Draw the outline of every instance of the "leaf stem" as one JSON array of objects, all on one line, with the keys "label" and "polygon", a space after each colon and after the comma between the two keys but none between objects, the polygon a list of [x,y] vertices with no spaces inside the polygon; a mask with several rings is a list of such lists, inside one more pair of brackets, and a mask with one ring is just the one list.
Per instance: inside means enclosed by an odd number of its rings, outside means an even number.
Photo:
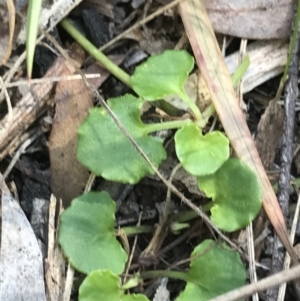
[{"label": "leaf stem", "polygon": [[140,278],[143,279],[155,278],[164,277],[168,277],[170,278],[182,280],[187,282],[190,281],[190,278],[189,278],[187,273],[185,272],[174,271],[168,270],[154,270],[150,271],[140,272]]},{"label": "leaf stem", "polygon": [[131,77],[114,63],[106,56],[100,51],[80,33],[72,24],[69,20],[65,19],[60,22],[60,24],[84,49],[98,61],[111,73],[121,81],[129,87],[132,88],[131,81]]},{"label": "leaf stem", "polygon": [[233,75],[231,75],[232,83],[233,83],[233,87],[236,88],[241,80],[245,74],[250,64],[250,59],[248,53],[243,59],[240,65],[238,66]]},{"label": "leaf stem", "polygon": [[198,107],[197,106],[183,90],[182,92],[178,92],[178,94],[177,94],[189,107],[193,113],[197,121],[201,121],[202,120],[202,116],[200,111]]},{"label": "leaf stem", "polygon": [[142,226],[133,226],[123,227],[121,228],[125,233],[127,236],[132,235],[143,233],[149,233],[153,232],[154,228],[152,226],[148,226],[144,225]]},{"label": "leaf stem", "polygon": [[206,124],[208,122],[209,118],[213,116],[215,113],[216,112],[215,109],[214,105],[212,103],[203,111],[202,116],[203,120],[205,123]]},{"label": "leaf stem", "polygon": [[[179,222],[184,222],[189,221],[199,216],[194,210],[190,210],[183,212],[177,215],[174,219],[174,221]],[[205,212],[205,213],[209,211],[213,205],[213,203],[212,201],[201,207],[201,211]]]},{"label": "leaf stem", "polygon": [[[152,233],[154,230],[153,226],[141,225],[139,226],[133,226],[123,227],[121,228],[125,233],[128,236],[145,233]],[[194,210],[189,210],[179,214],[176,216],[171,224],[171,229],[174,222],[176,224],[184,222],[189,221],[199,216]],[[213,202],[210,202],[207,204],[200,208],[204,212],[208,212],[213,205]],[[116,228],[115,232],[117,236],[118,234],[118,230]]]},{"label": "leaf stem", "polygon": [[188,119],[180,119],[182,120],[177,120],[165,122],[160,123],[146,124],[144,129],[144,133],[147,134],[155,132],[162,130],[178,129],[185,125],[193,123],[192,122],[192,120]]}]

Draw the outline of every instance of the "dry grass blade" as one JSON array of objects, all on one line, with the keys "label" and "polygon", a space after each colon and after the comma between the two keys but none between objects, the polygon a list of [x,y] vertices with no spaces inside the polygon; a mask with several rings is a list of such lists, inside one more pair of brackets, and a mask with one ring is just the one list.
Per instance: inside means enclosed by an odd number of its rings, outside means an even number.
[{"label": "dry grass blade", "polygon": [[2,60],[1,64],[5,64],[9,57],[10,57],[12,49],[12,46],[15,28],[15,17],[16,13],[15,10],[15,6],[13,0],[6,0],[7,7],[9,15],[9,39],[7,49],[5,54]]},{"label": "dry grass blade", "polygon": [[[8,116],[7,121],[5,125],[5,127],[9,128],[12,122],[13,118],[13,111],[11,102],[10,97],[8,93],[6,88],[4,89],[5,97],[6,101],[8,110]],[[3,84],[3,81],[1,76],[0,79],[0,84]],[[0,141],[2,140],[2,136],[4,136],[4,134],[3,134],[1,135],[0,136]]]},{"label": "dry grass blade", "polygon": [[[31,79],[30,83],[31,85],[48,82],[53,82],[51,83],[65,81],[81,80],[83,78],[79,75],[74,74],[76,75],[62,76],[57,76],[45,78],[46,77],[35,79]],[[9,88],[16,87],[24,85],[28,85],[28,81],[26,80],[23,80],[11,83],[10,83],[6,85],[6,88]],[[102,75],[98,74],[86,74],[86,78],[98,78]],[[3,83],[0,77],[0,83],[2,89]]]}]

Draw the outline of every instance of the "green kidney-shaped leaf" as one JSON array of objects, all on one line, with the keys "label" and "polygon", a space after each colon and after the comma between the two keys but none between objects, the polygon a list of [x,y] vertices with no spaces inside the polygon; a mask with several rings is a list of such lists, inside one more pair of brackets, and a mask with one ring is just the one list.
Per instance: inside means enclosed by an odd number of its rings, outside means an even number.
[{"label": "green kidney-shaped leaf", "polygon": [[197,176],[202,176],[212,174],[229,158],[229,141],[227,137],[220,132],[217,131],[203,135],[201,131],[196,124],[190,124],[184,126],[175,133],[175,143],[176,153],[183,167],[191,174]]},{"label": "green kidney-shaped leaf", "polygon": [[73,200],[71,206],[64,211],[61,218],[59,233],[59,242],[66,256],[74,268],[79,271],[86,274],[96,269],[109,269],[118,274],[123,272],[125,264],[127,260],[127,255],[116,238],[114,228],[115,217],[114,214],[116,206],[114,201],[110,197],[107,192],[89,192]]},{"label": "green kidney-shaped leaf", "polygon": [[177,301],[184,301],[199,300],[204,301],[209,300],[219,295],[240,287],[246,284],[246,271],[237,252],[229,249],[227,245],[223,243],[220,246],[211,240],[206,240],[196,247],[191,255],[192,259],[190,269],[188,273],[189,280],[184,290],[176,300]]},{"label": "green kidney-shaped leaf", "polygon": [[242,228],[249,224],[256,216],[261,209],[262,201],[262,194],[258,179],[255,173],[244,163],[237,159],[228,159],[215,174],[208,176],[198,178],[198,184],[200,189],[205,192],[205,194],[213,200],[214,204],[211,209],[211,219],[214,224],[224,231],[231,232]]},{"label": "green kidney-shaped leaf", "polygon": [[[79,161],[95,174],[104,178],[112,181],[132,184],[137,183],[140,179],[149,174],[155,174],[150,166],[121,131],[104,108],[93,108],[78,130],[78,144],[77,157]],[[147,126],[143,124],[140,118],[140,110],[144,101],[126,93],[125,96],[107,100],[108,104],[124,127],[148,156],[154,165],[158,167],[161,162],[166,158],[166,153],[161,139],[152,136],[148,136],[146,130]]]},{"label": "green kidney-shaped leaf", "polygon": [[169,95],[181,95],[184,90],[184,84],[194,65],[194,60],[192,56],[185,51],[166,50],[162,54],[150,57],[147,61],[137,67],[131,79],[133,90],[140,96],[148,100],[157,100]]},{"label": "green kidney-shaped leaf", "polygon": [[124,291],[120,285],[119,277],[108,270],[95,270],[90,273],[85,279],[81,285],[79,289],[79,301],[150,301],[145,295],[137,294],[131,294],[125,295]]}]

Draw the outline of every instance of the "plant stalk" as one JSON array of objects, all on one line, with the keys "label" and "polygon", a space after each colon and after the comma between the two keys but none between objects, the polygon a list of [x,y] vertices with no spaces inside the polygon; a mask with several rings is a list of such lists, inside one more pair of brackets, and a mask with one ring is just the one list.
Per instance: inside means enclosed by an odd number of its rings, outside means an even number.
[{"label": "plant stalk", "polygon": [[198,107],[197,106],[183,90],[182,92],[178,92],[178,94],[177,94],[182,100],[183,101],[187,104],[193,113],[197,121],[201,121],[202,120],[202,116],[200,111]]},{"label": "plant stalk", "polygon": [[190,124],[193,122],[189,119],[180,119],[182,120],[177,120],[159,123],[147,124],[145,125],[144,132],[146,134],[148,134],[162,130],[168,130],[181,128],[183,126],[189,124]]},{"label": "plant stalk", "polygon": [[127,236],[139,234],[144,233],[149,233],[153,232],[154,228],[152,226],[148,226],[144,225],[142,226],[133,226],[123,227],[121,228],[125,233]]},{"label": "plant stalk", "polygon": [[91,55],[98,61],[112,74],[129,87],[132,88],[131,81],[131,77],[125,72],[100,51],[80,33],[72,24],[69,20],[65,19],[60,22],[60,24],[78,43]]},{"label": "plant stalk", "polygon": [[[174,221],[179,222],[186,222],[200,216],[193,210],[189,210],[184,212],[183,212],[177,215],[174,219]],[[209,211],[214,204],[212,201],[201,207],[201,210],[206,213],[207,212]]]},{"label": "plant stalk", "polygon": [[202,116],[205,123],[206,124],[208,122],[209,118],[213,116],[215,113],[216,112],[215,109],[214,105],[212,103],[203,111]]}]

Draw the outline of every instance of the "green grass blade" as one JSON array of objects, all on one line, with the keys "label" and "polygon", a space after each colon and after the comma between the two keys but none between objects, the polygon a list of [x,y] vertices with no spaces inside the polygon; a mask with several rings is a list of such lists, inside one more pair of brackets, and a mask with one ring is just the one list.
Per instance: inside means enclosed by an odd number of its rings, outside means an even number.
[{"label": "green grass blade", "polygon": [[42,5],[42,0],[29,0],[29,5],[27,18],[26,31],[26,53],[27,59],[26,57],[27,69],[27,76],[30,81],[32,74],[33,61],[35,49],[36,40],[38,32],[39,17]]},{"label": "green grass blade", "polygon": [[236,88],[239,82],[242,78],[246,72],[250,64],[250,59],[248,53],[243,59],[240,65],[239,65],[237,69],[231,77],[232,78],[233,86]]}]

